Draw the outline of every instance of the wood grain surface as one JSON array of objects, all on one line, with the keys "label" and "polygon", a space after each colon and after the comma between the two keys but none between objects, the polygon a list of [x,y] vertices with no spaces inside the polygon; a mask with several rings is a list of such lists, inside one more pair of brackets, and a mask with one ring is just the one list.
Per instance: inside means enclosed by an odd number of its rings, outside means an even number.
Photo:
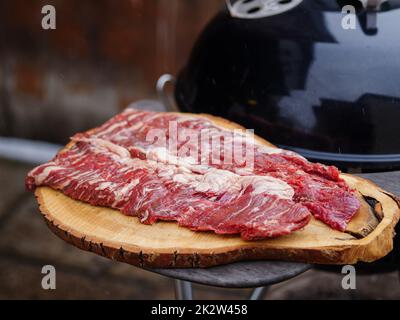
[{"label": "wood grain surface", "polygon": [[[177,268],[182,267],[205,267],[245,260],[280,260],[329,264],[352,264],[360,261],[369,262],[379,259],[392,250],[395,225],[400,218],[399,202],[396,197],[380,188],[370,181],[352,175],[342,175],[350,187],[356,189],[362,206],[349,225],[346,232],[340,232],[332,229],[323,223],[313,218],[305,228],[286,236],[258,241],[244,241],[238,236],[219,235],[209,232],[194,232],[178,226],[175,222],[159,222],[151,226],[140,223],[136,217],[128,217],[115,210],[90,205],[70,198],[55,190],[45,187],[37,188],[35,194],[38,200],[41,211],[51,230],[63,239],[78,247],[116,260],[143,267]],[[228,128],[241,128],[240,126],[223,119],[204,115],[199,115],[210,119],[219,125]],[[257,137],[259,142],[269,146],[274,146],[261,138]],[[72,147],[70,143],[66,148]]]}]

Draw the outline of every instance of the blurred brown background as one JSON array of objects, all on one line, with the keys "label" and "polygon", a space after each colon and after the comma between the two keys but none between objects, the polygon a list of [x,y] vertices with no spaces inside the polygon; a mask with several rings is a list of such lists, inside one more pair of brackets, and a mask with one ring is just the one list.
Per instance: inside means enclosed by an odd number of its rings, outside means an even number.
[{"label": "blurred brown background", "polygon": [[[224,4],[222,0],[47,0],[2,0],[0,4],[0,95],[0,134],[58,142],[64,142],[72,133],[97,125],[134,100],[155,97],[155,81],[164,73],[176,74],[184,64],[196,37],[208,21]],[[46,3],[56,7],[56,30],[43,30],[41,26],[42,15],[41,10]]]}]

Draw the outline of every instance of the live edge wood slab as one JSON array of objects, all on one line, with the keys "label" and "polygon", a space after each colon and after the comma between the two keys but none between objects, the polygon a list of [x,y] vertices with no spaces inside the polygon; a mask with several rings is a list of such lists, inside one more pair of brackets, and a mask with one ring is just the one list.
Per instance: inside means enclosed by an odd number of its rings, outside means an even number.
[{"label": "live edge wood slab", "polygon": [[[353,264],[359,261],[372,262],[384,256],[391,251],[393,246],[394,228],[400,217],[400,201],[392,194],[383,190],[372,182],[359,177],[343,174],[342,176],[351,188],[356,189],[362,206],[347,228],[346,232],[336,231],[313,218],[305,228],[286,236],[259,241],[244,241],[238,236],[217,235],[210,232],[193,232],[172,222],[159,222],[149,226],[140,223],[136,217],[129,217],[109,208],[92,206],[72,199],[55,190],[45,187],[36,188],[35,194],[41,211],[50,229],[61,238],[79,248],[96,253],[111,259],[143,267],[176,268],[207,267],[245,260],[280,260],[324,264]],[[206,116],[221,125],[232,128],[238,128],[239,126],[214,117]],[[267,141],[257,138],[263,144],[273,146]]]}]

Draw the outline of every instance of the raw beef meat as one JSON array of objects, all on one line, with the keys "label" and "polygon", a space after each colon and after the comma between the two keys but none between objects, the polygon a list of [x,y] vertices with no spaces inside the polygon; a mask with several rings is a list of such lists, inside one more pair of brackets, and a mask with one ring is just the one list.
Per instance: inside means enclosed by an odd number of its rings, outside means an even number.
[{"label": "raw beef meat", "polygon": [[[126,214],[138,216],[141,222],[150,224],[160,220],[173,220],[193,230],[212,231],[223,234],[240,233],[245,240],[258,239],[283,235],[304,227],[310,219],[310,213],[333,228],[343,231],[361,204],[339,175],[337,168],[311,163],[292,152],[266,146],[258,142],[246,140],[247,134],[237,134],[204,118],[174,113],[159,113],[127,109],[98,128],[76,135],[71,139],[76,142],[71,149],[62,152],[52,161],[31,171],[26,180],[27,187],[31,190],[38,186],[50,186],[75,199],[97,205],[115,208]],[[252,150],[251,167],[247,158],[238,163],[235,158],[236,147],[242,147],[241,151]],[[214,140],[221,141],[221,147],[217,150],[211,146]],[[192,135],[201,131],[205,135]]]},{"label": "raw beef meat", "polygon": [[197,174],[184,167],[131,157],[129,152],[124,148],[102,139],[85,139],[77,141],[73,148],[59,154],[54,160],[35,169],[28,175],[26,185],[31,190],[40,185],[46,185],[61,191],[72,198],[96,205],[117,209],[128,215],[138,216],[142,223],[151,224],[159,220],[171,220],[178,221],[179,225],[187,227],[193,230],[213,231],[219,234],[233,234],[240,233],[243,239],[252,240],[284,235],[305,226],[310,218],[310,213],[306,208],[292,201],[293,189],[284,182],[275,178],[266,176],[240,176],[229,171],[213,169],[204,174]]}]

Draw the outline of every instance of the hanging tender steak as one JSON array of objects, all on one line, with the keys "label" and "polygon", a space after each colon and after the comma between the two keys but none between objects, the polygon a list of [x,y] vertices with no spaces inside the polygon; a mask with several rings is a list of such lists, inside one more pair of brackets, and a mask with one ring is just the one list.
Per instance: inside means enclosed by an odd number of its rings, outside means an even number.
[{"label": "hanging tender steak", "polygon": [[310,218],[310,213],[306,208],[292,201],[293,189],[285,183],[273,177],[240,176],[228,171],[213,169],[204,174],[196,174],[184,167],[131,157],[127,150],[104,140],[97,139],[80,141],[71,149],[60,154],[51,162],[34,169],[27,178],[27,185],[30,190],[39,185],[46,185],[59,190],[71,197],[94,205],[105,206],[121,210],[125,214],[138,216],[141,222],[150,224],[160,220],[175,220],[181,225],[196,230],[209,230],[223,234],[233,234],[240,233],[244,239],[249,240],[284,235],[305,226]]},{"label": "hanging tender steak", "polygon": [[[241,234],[243,239],[250,240],[283,235],[304,227],[310,219],[310,210],[313,215],[337,230],[344,230],[360,205],[356,197],[339,176],[337,168],[310,163],[297,154],[279,149],[266,147],[256,143],[246,145],[240,137],[204,118],[171,113],[158,113],[128,109],[97,128],[73,137],[74,144],[60,153],[50,162],[32,170],[26,180],[27,188],[31,190],[38,186],[48,186],[61,191],[71,197],[94,205],[105,206],[120,210],[125,214],[138,216],[141,222],[150,224],[160,220],[173,220],[190,229],[202,231],[210,230],[222,234]],[[252,149],[254,166],[250,168],[246,162],[225,161],[230,153],[235,154],[236,146],[240,146],[245,150]],[[211,145],[214,137],[229,147],[218,153],[211,147],[204,152],[204,146]],[[160,145],[153,133],[165,132],[167,140]],[[199,137],[197,143],[187,138],[195,131],[208,133]],[[176,143],[178,152],[175,156],[169,152],[172,143]]]},{"label": "hanging tender steak", "polygon": [[[348,223],[360,206],[359,201],[349,189],[344,181],[340,178],[338,169],[332,166],[326,166],[316,163],[311,163],[295,153],[275,148],[270,148],[263,146],[256,146],[254,150],[254,170],[250,174],[274,176],[288,183],[295,190],[294,201],[302,203],[312,212],[314,216],[337,230],[344,231]],[[183,137],[191,130],[205,129],[216,135],[223,135],[229,140],[232,136],[230,131],[220,127],[206,119],[172,113],[157,113],[146,111],[138,111],[130,109],[113,118],[100,127],[94,130],[93,135],[109,140],[130,150],[133,156],[138,152],[137,147],[143,148],[142,157],[146,158],[146,150],[152,147],[153,141],[146,141],[149,131],[155,128],[166,131],[169,135],[171,121],[178,121],[176,131]],[[214,164],[207,160],[207,165],[241,174],[246,174],[239,165],[223,163],[223,157],[220,164]]]}]

